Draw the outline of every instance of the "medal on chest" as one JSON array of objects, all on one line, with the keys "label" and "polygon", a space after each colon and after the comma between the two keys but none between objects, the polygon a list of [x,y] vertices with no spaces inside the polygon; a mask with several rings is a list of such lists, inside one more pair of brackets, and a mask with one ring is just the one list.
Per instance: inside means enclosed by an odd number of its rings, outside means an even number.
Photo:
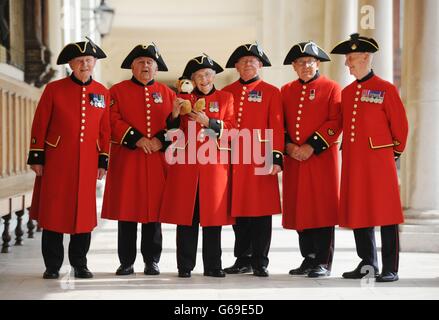
[{"label": "medal on chest", "polygon": [[315,89],[311,89],[310,91],[309,100],[311,100],[311,101],[315,99],[316,94],[316,90]]},{"label": "medal on chest", "polygon": [[95,94],[91,93],[93,94],[89,94],[90,104],[92,106],[99,108],[105,108],[105,99],[104,95],[99,94]]},{"label": "medal on chest", "polygon": [[372,90],[363,90],[362,93],[362,95],[360,100],[363,102],[367,102],[371,103],[382,104],[384,101],[385,92],[384,91]]},{"label": "medal on chest", "polygon": [[163,100],[160,92],[154,92],[156,93],[152,93],[152,96],[154,100],[154,103],[159,104],[163,103]]},{"label": "medal on chest", "polygon": [[262,102],[262,92],[260,91],[253,90],[249,92],[248,97],[248,101],[251,102],[258,102],[258,103]]},{"label": "medal on chest", "polygon": [[213,101],[209,103],[209,112],[214,113],[220,112],[219,111],[219,103],[217,101]]}]

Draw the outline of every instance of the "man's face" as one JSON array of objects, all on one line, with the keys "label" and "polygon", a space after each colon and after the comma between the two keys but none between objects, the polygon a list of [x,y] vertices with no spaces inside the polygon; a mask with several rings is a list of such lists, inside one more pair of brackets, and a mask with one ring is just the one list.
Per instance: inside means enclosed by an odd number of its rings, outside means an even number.
[{"label": "man's face", "polygon": [[208,68],[204,68],[197,71],[192,74],[192,79],[194,82],[196,86],[201,92],[205,94],[209,93],[212,89],[214,84],[215,74],[215,73],[212,69]]},{"label": "man's face", "polygon": [[315,76],[318,69],[319,69],[320,61],[312,57],[303,57],[296,59],[292,64],[293,68],[296,72],[299,78],[305,82],[310,80]]},{"label": "man's face", "polygon": [[147,83],[153,79],[154,79],[155,75],[157,74],[158,68],[157,64],[155,60],[149,57],[139,57],[133,60],[131,67],[132,71],[132,72],[135,78],[139,81],[143,83]]},{"label": "man's face", "polygon": [[349,68],[350,74],[356,77],[360,76],[368,66],[368,53],[356,52],[354,53],[350,53],[345,55],[345,65]]},{"label": "man's face", "polygon": [[91,76],[93,72],[96,62],[96,58],[92,56],[83,56],[81,57],[77,57],[69,61],[69,65],[73,72],[76,78],[80,79],[80,80],[84,81],[88,80]]},{"label": "man's face", "polygon": [[243,56],[245,57],[241,57],[235,65],[235,67],[240,75],[241,79],[249,80],[257,76],[259,71],[262,67],[262,63],[257,57],[253,56]]}]

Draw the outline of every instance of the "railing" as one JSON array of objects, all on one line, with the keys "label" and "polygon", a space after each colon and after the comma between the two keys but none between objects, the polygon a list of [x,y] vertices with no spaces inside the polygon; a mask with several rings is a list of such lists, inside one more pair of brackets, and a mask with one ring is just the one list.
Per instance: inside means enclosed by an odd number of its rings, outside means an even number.
[{"label": "railing", "polygon": [[[32,194],[32,189],[34,176],[26,164],[27,156],[29,149],[30,134],[33,116],[39,99],[41,94],[40,90],[21,82],[0,74],[0,216],[4,221],[4,227],[2,235],[3,242],[1,252],[5,253],[9,251],[11,238],[10,233],[10,225],[14,212],[17,217],[15,231],[16,238],[15,245],[22,245],[24,232],[22,228],[23,217],[30,205]],[[33,238],[33,230],[35,227],[33,221],[29,219],[27,225],[29,238]]]}]

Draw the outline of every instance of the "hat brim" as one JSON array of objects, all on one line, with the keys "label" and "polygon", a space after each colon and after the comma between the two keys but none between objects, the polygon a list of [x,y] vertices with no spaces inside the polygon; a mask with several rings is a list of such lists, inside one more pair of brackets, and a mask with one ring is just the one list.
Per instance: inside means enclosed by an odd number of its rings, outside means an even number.
[{"label": "hat brim", "polygon": [[141,57],[147,57],[151,58],[156,61],[158,67],[158,71],[168,71],[168,69],[163,59],[159,54],[158,58],[149,48],[144,49],[143,46],[139,45],[134,48],[127,56],[122,63],[121,66],[122,69],[131,69],[132,64],[135,59]]}]

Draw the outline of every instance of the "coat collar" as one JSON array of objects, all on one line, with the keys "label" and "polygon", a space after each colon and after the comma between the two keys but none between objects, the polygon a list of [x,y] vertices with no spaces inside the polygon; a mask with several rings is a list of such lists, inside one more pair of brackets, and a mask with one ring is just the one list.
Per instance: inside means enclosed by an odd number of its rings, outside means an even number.
[{"label": "coat collar", "polygon": [[[145,85],[141,82],[138,80],[133,76],[131,79],[131,81],[137,85],[144,87]],[[155,82],[155,80],[153,79],[147,83],[146,86],[150,86],[154,84]]]},{"label": "coat collar", "polygon": [[307,81],[305,81],[299,78],[299,82],[302,84],[308,84],[316,80],[320,77],[320,74],[318,70],[317,69],[316,73],[313,78]]},{"label": "coat collar", "polygon": [[375,75],[373,70],[371,70],[366,76],[361,79],[359,79],[355,80],[359,83],[362,83],[370,79]]},{"label": "coat collar", "polygon": [[257,76],[247,81],[244,81],[244,80],[240,78],[239,81],[241,84],[246,85],[250,84],[256,81],[260,80],[260,78],[258,74]]},{"label": "coat collar", "polygon": [[93,80],[91,76],[90,79],[84,83],[78,79],[74,76],[73,71],[70,76],[70,79],[75,83],[81,86],[87,86],[91,84]]}]

